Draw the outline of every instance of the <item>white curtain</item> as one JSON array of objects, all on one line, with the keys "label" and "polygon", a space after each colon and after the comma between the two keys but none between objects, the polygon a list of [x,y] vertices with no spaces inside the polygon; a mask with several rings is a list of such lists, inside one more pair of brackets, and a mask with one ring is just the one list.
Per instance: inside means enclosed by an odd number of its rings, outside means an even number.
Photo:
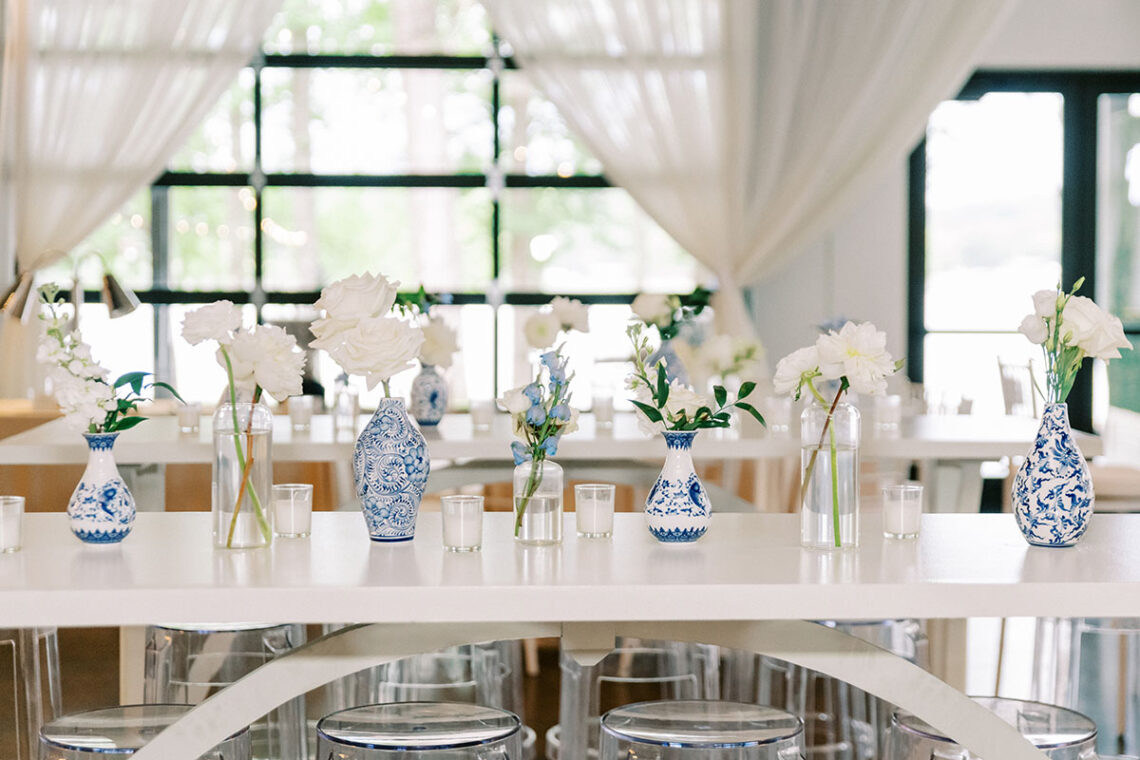
[{"label": "white curtain", "polygon": [[[259,48],[261,37],[282,0],[4,0],[3,55],[0,74],[0,218],[5,221],[7,256],[0,255],[0,261],[15,259],[20,272],[36,271],[67,253],[157,175]],[[15,367],[27,364],[14,358],[29,341],[10,319],[0,329],[6,371],[0,377],[0,395],[20,394],[27,377],[18,377]],[[0,285],[7,284],[9,271],[0,272]]]},{"label": "white curtain", "polygon": [[511,45],[521,66],[602,162],[610,179],[626,189],[667,232],[717,275],[721,287],[720,312],[724,325],[739,332],[751,330],[741,291],[818,239],[887,168],[898,165],[919,139],[932,108],[960,88],[989,35],[1007,15],[1015,0],[486,0],[498,33]]}]

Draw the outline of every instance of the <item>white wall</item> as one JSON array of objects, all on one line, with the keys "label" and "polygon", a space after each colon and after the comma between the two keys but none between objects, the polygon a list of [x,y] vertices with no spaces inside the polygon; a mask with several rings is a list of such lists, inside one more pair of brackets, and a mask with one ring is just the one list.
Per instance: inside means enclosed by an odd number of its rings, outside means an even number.
[{"label": "white wall", "polygon": [[[905,354],[906,328],[906,290],[907,172],[905,164],[888,171],[875,188],[853,206],[851,213],[826,238],[809,247],[781,271],[756,287],[753,294],[760,336],[767,348],[770,366],[787,353],[815,339],[815,325],[836,316],[872,321],[888,334],[890,351],[897,356]],[[1140,69],[1140,0],[1022,0],[1006,25],[996,36],[978,68],[999,69]]]}]

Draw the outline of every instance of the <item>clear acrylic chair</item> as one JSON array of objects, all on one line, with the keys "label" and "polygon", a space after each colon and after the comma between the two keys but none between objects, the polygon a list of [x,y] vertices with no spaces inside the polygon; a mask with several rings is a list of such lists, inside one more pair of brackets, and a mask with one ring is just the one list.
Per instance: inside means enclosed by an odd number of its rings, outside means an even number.
[{"label": "clear acrylic chair", "polygon": [[799,760],[802,756],[802,722],[796,717],[783,711],[764,706],[723,701],[687,700],[646,702],[615,708],[601,718],[600,760],[767,760]]},{"label": "clear acrylic chair", "polygon": [[[1018,730],[1051,760],[1096,760],[1096,727],[1091,719],[1075,711],[1043,703],[995,697],[972,697],[975,701],[985,706]],[[893,717],[885,760],[980,760],[977,756],[954,742],[925,722],[899,709]]]},{"label": "clear acrylic chair", "polygon": [[337,712],[322,718],[317,725],[317,757],[341,760],[381,760],[385,758],[404,760],[522,760],[521,720],[513,713],[489,707],[464,703],[411,702],[370,705]]},{"label": "clear acrylic chair", "polygon": [[4,654],[2,661],[7,663],[0,671],[0,677],[12,687],[11,697],[0,700],[10,717],[12,733],[4,732],[5,740],[0,742],[0,757],[16,760],[30,760],[36,757],[39,730],[44,723],[60,716],[62,711],[59,654],[57,628],[0,629],[0,646]]},{"label": "clear acrylic chair", "polygon": [[[297,624],[211,624],[149,626],[146,631],[144,702],[151,704],[167,703],[196,704],[243,677],[267,662],[305,642],[305,627]],[[287,702],[251,726],[252,751],[255,758],[271,758],[275,760],[305,760],[308,756],[306,740],[305,703],[303,695]]]},{"label": "clear acrylic chair", "polygon": [[[133,705],[88,711],[60,717],[45,724],[39,732],[39,760],[90,760],[95,757],[115,757],[131,755],[143,747],[159,733],[187,713],[192,707],[188,705]],[[244,728],[202,756],[198,760],[250,760],[250,732]]]}]

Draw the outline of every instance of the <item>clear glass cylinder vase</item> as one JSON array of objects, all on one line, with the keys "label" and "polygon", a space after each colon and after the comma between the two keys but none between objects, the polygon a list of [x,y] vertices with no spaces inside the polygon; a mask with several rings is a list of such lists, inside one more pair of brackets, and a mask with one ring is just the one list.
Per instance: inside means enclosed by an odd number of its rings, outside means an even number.
[{"label": "clear glass cylinder vase", "polygon": [[831,409],[816,402],[805,409],[801,416],[801,543],[807,547],[826,549],[856,547],[859,539],[859,463],[860,417],[858,409],[842,400]]},{"label": "clear glass cylinder vase", "polygon": [[550,545],[562,543],[563,505],[563,470],[559,464],[543,458],[521,463],[515,468],[513,478],[514,512],[514,536],[519,543],[529,545]]},{"label": "clear glass cylinder vase", "polygon": [[219,406],[213,417],[214,457],[212,475],[212,530],[215,548],[241,549],[268,546],[272,539],[271,511],[269,501],[272,483],[272,440],[273,418],[271,411],[264,404],[243,402],[235,404],[225,402]]}]

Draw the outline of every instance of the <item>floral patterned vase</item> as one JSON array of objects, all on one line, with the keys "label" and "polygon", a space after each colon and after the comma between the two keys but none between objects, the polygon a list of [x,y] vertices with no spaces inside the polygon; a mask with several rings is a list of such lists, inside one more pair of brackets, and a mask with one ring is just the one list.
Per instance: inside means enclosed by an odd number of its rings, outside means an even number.
[{"label": "floral patterned vase", "polygon": [[448,402],[448,388],[445,380],[432,365],[423,365],[421,371],[413,381],[410,397],[410,403],[412,415],[419,424],[431,426],[439,423],[445,413]]},{"label": "floral patterned vase", "polygon": [[358,438],[354,450],[353,465],[357,495],[361,503],[372,541],[389,542],[405,541],[413,538],[418,510],[428,477],[430,466],[425,439],[407,414],[402,399],[380,399],[377,410]]},{"label": "floral patterned vase", "polygon": [[131,532],[136,514],[135,502],[120,474],[113,458],[112,448],[119,433],[83,434],[89,446],[89,457],[87,467],[69,501],[67,511],[71,530],[82,541],[95,544],[107,544],[120,542]]},{"label": "floral patterned vase", "polygon": [[682,543],[696,541],[706,533],[711,519],[711,508],[708,496],[694,469],[691,454],[691,446],[697,431],[678,432],[664,431],[664,435],[668,451],[662,471],[652,488],[646,502],[646,513],[649,530],[659,541],[667,543]]},{"label": "floral patterned vase", "polygon": [[1063,547],[1074,545],[1087,530],[1093,510],[1094,494],[1088,467],[1073,437],[1069,423],[1066,403],[1047,404],[1035,443],[1019,469],[1013,484],[1013,509],[1017,523],[1027,541],[1034,546]]}]

